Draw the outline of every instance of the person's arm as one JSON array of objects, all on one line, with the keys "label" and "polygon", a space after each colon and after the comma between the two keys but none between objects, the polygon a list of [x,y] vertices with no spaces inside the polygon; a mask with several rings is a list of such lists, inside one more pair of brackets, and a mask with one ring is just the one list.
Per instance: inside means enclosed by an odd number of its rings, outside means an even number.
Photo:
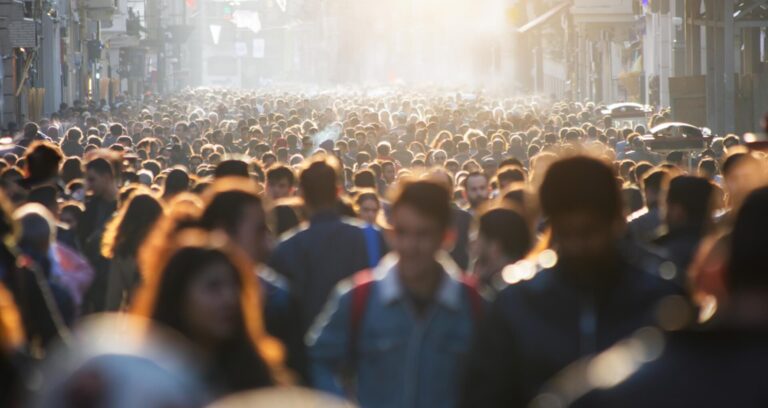
[{"label": "person's arm", "polygon": [[310,360],[310,375],[313,386],[320,390],[341,396],[345,396],[342,383],[339,378],[343,370],[350,362],[349,354],[350,320],[351,297],[348,292],[344,295],[341,287],[345,284],[340,284],[327,303],[324,310],[317,318],[306,338]]},{"label": "person's arm", "polygon": [[487,309],[486,317],[480,325],[473,348],[467,360],[467,369],[465,373],[463,391],[460,406],[468,408],[477,407],[499,407],[526,406],[527,402],[520,391],[519,366],[519,360],[515,358],[516,350],[513,333],[504,315],[503,303],[497,301]]}]

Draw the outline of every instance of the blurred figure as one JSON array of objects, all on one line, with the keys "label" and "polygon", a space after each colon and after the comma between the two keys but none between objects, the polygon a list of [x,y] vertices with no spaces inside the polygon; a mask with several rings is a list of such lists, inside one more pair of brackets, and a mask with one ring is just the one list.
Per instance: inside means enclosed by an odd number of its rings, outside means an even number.
[{"label": "blurred figure", "polygon": [[188,230],[178,235],[170,251],[141,259],[154,259],[153,263],[140,265],[148,279],[137,295],[133,312],[177,331],[193,344],[204,366],[201,378],[213,395],[219,396],[254,388],[273,386],[285,380],[279,343],[266,335],[263,328],[259,286],[252,273],[253,267],[246,255],[229,244],[223,236],[212,236],[200,231]]},{"label": "blurred figure", "polygon": [[83,307],[84,313],[103,311],[108,277],[109,263],[101,254],[101,245],[104,229],[108,221],[117,209],[118,189],[118,173],[108,158],[99,156],[87,162],[86,167],[86,182],[90,193],[85,202],[85,212],[78,226],[78,231],[80,247],[95,270],[96,274],[94,281],[86,295]]},{"label": "blurred figure", "polygon": [[[375,270],[358,275],[351,281],[339,285],[337,291],[315,323],[307,338],[312,362],[312,377],[317,388],[340,395],[351,392],[363,407],[454,407],[458,401],[458,387],[463,367],[464,356],[470,345],[475,327],[483,308],[483,302],[474,288],[458,280],[460,273],[449,260],[439,261],[438,254],[448,237],[451,213],[449,193],[441,184],[424,180],[406,184],[393,201],[392,215],[394,255],[381,262]],[[353,392],[341,381],[346,367],[357,382]],[[443,351],[440,345],[450,344],[450,352]]]},{"label": "blurred figure", "polygon": [[764,392],[763,370],[768,361],[768,301],[768,280],[765,273],[768,257],[760,238],[768,228],[768,189],[762,187],[747,196],[735,222],[730,241],[730,259],[727,263],[726,273],[727,301],[719,306],[717,314],[702,326],[680,331],[670,331],[652,343],[639,343],[640,347],[653,347],[655,351],[650,361],[633,359],[626,354],[624,361],[615,361],[632,369],[623,375],[628,378],[613,387],[588,394],[574,405],[580,407],[720,407],[724,406],[757,407],[768,405],[768,397]]},{"label": "blurred figure", "polygon": [[357,215],[364,223],[363,231],[365,235],[369,264],[370,267],[375,267],[383,256],[389,251],[380,227],[378,225],[378,217],[381,210],[381,202],[378,196],[374,190],[364,190],[357,194],[355,200],[355,207]]},{"label": "blurred figure", "polygon": [[20,309],[29,344],[36,354],[41,354],[53,339],[66,339],[68,335],[68,327],[75,318],[75,304],[69,291],[60,283],[59,278],[54,272],[58,270],[49,256],[51,246],[55,239],[56,229],[52,215],[41,204],[25,204],[14,212],[14,217],[21,227],[21,233],[18,246],[23,256],[20,260],[19,267],[12,271],[16,276],[9,276],[9,286]]},{"label": "blurred figure", "polygon": [[674,267],[666,271],[666,278],[673,280],[682,287],[686,286],[686,272],[700,241],[707,232],[712,223],[713,186],[707,179],[691,176],[679,176],[672,179],[665,191],[664,216],[666,232],[653,241],[654,245],[662,250],[662,255],[673,263]]},{"label": "blurred figure", "polygon": [[605,349],[635,330],[655,322],[654,309],[656,303],[666,295],[678,293],[676,288],[651,271],[639,269],[641,264],[628,257],[618,243],[625,230],[619,188],[611,169],[598,160],[579,156],[556,161],[548,170],[540,190],[542,208],[550,223],[556,264],[537,273],[532,280],[520,282],[505,289],[499,294],[480,332],[471,358],[462,405],[468,407],[496,407],[525,406],[534,398],[545,381],[564,367],[579,358]]},{"label": "blurred figure", "polygon": [[130,304],[135,288],[139,286],[142,279],[138,269],[137,258],[139,248],[164,211],[163,204],[146,190],[138,190],[129,199],[127,203],[123,205],[119,213],[107,224],[102,242],[102,255],[110,261],[109,275],[107,281],[105,310],[110,311],[123,310]]},{"label": "blurred figure", "polygon": [[634,213],[628,217],[629,229],[631,236],[640,243],[648,243],[658,236],[658,230],[662,223],[661,208],[660,210],[662,186],[666,183],[666,179],[669,177],[667,171],[659,169],[648,172],[642,180],[642,186],[645,208]]},{"label": "blurred figure", "polygon": [[264,322],[267,332],[281,340],[288,349],[287,365],[296,371],[302,378],[306,378],[306,361],[303,340],[303,333],[300,328],[297,308],[290,296],[289,282],[262,263],[268,258],[272,240],[266,221],[266,215],[254,183],[247,179],[235,177],[217,180],[206,193],[206,204],[200,219],[201,225],[209,231],[217,230],[226,233],[230,239],[244,251],[255,265],[254,274],[258,277],[263,301]]},{"label": "blurred figure", "polygon": [[301,322],[302,332],[308,328],[319,312],[336,283],[369,266],[364,234],[360,228],[347,222],[340,217],[337,208],[339,174],[337,168],[338,164],[336,159],[319,157],[310,162],[301,173],[299,181],[302,196],[310,216],[309,226],[298,231],[278,244],[270,260],[269,264],[273,269],[287,278],[290,282],[292,295],[301,305]]},{"label": "blurred figure", "polygon": [[499,206],[488,209],[480,214],[477,238],[473,245],[476,255],[474,267],[474,275],[478,280],[481,287],[489,293],[494,293],[504,286],[501,273],[505,266],[510,265],[525,257],[532,247],[532,237],[525,219],[518,211],[509,207]]}]

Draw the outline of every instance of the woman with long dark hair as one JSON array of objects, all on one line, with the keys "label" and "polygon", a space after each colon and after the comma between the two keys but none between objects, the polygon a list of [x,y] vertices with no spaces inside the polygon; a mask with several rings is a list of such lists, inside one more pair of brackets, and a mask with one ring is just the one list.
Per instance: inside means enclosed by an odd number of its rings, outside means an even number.
[{"label": "woman with long dark hair", "polygon": [[106,258],[111,260],[106,295],[105,310],[120,310],[128,304],[135,288],[141,280],[136,260],[138,249],[143,242],[154,225],[164,212],[163,204],[146,189],[137,189],[123,206],[116,217],[107,225],[102,242],[102,255]]},{"label": "woman with long dark hair", "polygon": [[[178,332],[192,344],[203,368],[202,379],[209,387],[209,391],[216,397],[245,390],[276,385],[284,382],[281,345],[265,333],[262,318],[259,286],[253,273],[253,266],[247,255],[231,244],[223,234],[212,234],[196,229],[185,229],[178,234],[169,248],[161,253],[142,254],[142,269],[146,279],[137,295],[133,310],[136,314],[147,317]],[[149,247],[150,252],[160,247]]]}]

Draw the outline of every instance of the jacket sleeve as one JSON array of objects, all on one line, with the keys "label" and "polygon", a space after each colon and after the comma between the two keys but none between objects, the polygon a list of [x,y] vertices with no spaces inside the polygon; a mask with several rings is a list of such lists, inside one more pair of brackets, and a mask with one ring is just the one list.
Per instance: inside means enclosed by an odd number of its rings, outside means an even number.
[{"label": "jacket sleeve", "polygon": [[497,300],[487,310],[486,318],[482,322],[467,364],[460,407],[470,408],[475,407],[508,407],[527,406],[527,401],[520,389],[521,382],[519,365],[521,361],[516,355],[517,348],[514,340],[513,331],[505,315],[503,305]]},{"label": "jacket sleeve", "polygon": [[349,292],[342,289],[340,284],[327,303],[324,310],[318,317],[306,336],[306,341],[310,358],[310,375],[314,387],[320,390],[341,396],[345,396],[342,384],[339,377],[350,362],[349,354],[350,320],[351,297]]}]

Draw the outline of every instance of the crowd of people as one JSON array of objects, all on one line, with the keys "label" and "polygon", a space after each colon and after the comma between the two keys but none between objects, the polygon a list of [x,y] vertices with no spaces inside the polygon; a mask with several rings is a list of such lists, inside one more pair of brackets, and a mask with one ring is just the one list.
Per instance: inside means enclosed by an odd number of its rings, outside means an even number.
[{"label": "crowd of people", "polygon": [[[114,106],[78,103],[6,136],[0,157],[0,407],[203,406],[226,397],[252,391],[313,389],[365,407],[768,406],[761,371],[768,359],[768,254],[761,239],[768,227],[768,156],[736,134],[711,136],[699,151],[654,152],[642,138],[650,127],[671,120],[669,110],[660,109],[644,123],[630,128],[604,115],[601,104],[409,90],[370,94],[360,90],[319,93],[190,89],[177,94],[119,101]],[[167,362],[172,354],[183,368]]]}]

